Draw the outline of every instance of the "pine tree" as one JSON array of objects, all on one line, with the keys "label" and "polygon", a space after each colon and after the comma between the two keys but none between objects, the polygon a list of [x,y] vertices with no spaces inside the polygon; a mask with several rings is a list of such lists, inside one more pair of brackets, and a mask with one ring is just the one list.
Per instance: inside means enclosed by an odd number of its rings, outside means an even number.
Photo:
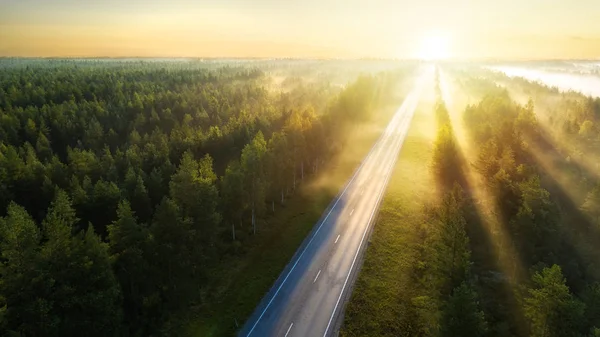
[{"label": "pine tree", "polygon": [[485,336],[487,332],[487,324],[484,313],[479,307],[477,293],[467,283],[463,282],[460,286],[456,287],[447,301],[443,309],[441,323],[441,336],[467,336],[474,337]]},{"label": "pine tree", "polygon": [[101,336],[118,331],[121,322],[120,305],[120,290],[111,268],[106,244],[102,243],[91,227],[84,232],[79,232],[74,237],[71,233],[78,220],[65,191],[58,190],[56,197],[48,211],[48,215],[43,223],[44,233],[47,239],[41,250],[43,268],[47,282],[40,289],[40,296],[46,299],[51,306],[50,314],[54,323],[50,331],[62,336],[79,336],[83,332],[89,336]]},{"label": "pine tree", "polygon": [[265,174],[266,158],[266,143],[263,135],[260,131],[251,142],[245,146],[242,152],[240,163],[245,180],[244,185],[248,207],[252,210],[251,221],[254,233],[256,233],[256,217],[262,215],[264,210],[265,196],[267,186]]},{"label": "pine tree", "polygon": [[579,336],[581,326],[583,321],[584,305],[571,294],[559,266],[554,265],[549,268],[545,268],[540,272],[536,272],[532,278],[532,285],[528,288],[526,296],[524,300],[524,313],[530,324],[531,336],[540,337]]},{"label": "pine tree", "polygon": [[245,208],[244,201],[244,177],[238,161],[232,161],[227,167],[221,183],[221,195],[223,202],[223,215],[224,219],[227,223],[231,224],[233,241],[236,239],[235,224],[238,223],[241,225],[243,213]]},{"label": "pine tree", "polygon": [[50,312],[52,306],[47,299],[39,296],[40,285],[46,283],[40,278],[43,274],[40,270],[40,254],[39,247],[41,236],[37,226],[25,209],[12,202],[7,208],[7,217],[0,219],[0,252],[3,262],[0,271],[1,275],[0,290],[0,306],[5,306],[5,311],[3,315],[4,325],[7,330],[24,335],[40,336],[53,327],[56,323]]},{"label": "pine tree", "polygon": [[591,190],[587,195],[585,200],[582,206],[581,205],[582,210],[592,218],[595,225],[600,227],[600,184],[599,184]]},{"label": "pine tree", "polygon": [[441,202],[441,205],[434,210],[434,218],[436,221],[434,255],[435,259],[433,265],[436,274],[436,278],[440,283],[439,288],[443,294],[448,294],[466,278],[470,268],[470,258],[469,239],[466,232],[466,221],[463,214],[463,210],[464,198],[462,190],[457,183],[453,190],[445,195]]},{"label": "pine tree", "polygon": [[138,223],[128,201],[122,201],[119,205],[117,212],[117,219],[108,228],[109,251],[111,255],[116,276],[121,286],[123,294],[123,306],[125,318],[129,325],[131,332],[137,331],[143,324],[141,321],[144,316],[144,299],[152,285],[148,283],[149,277],[148,273],[149,265],[145,252],[148,244],[148,233],[146,229]]},{"label": "pine tree", "polygon": [[150,275],[158,282],[159,295],[157,305],[162,303],[170,309],[179,308],[189,300],[190,289],[197,287],[206,260],[201,256],[197,255],[198,247],[203,248],[195,238],[195,231],[192,219],[183,215],[181,210],[174,200],[166,198],[157,206],[150,230],[151,236],[150,246],[152,266],[153,270]]}]

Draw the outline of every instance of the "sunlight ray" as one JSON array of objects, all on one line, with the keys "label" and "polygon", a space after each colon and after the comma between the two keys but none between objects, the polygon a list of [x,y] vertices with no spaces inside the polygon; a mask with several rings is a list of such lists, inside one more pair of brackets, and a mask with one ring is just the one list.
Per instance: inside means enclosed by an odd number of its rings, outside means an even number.
[{"label": "sunlight ray", "polygon": [[471,164],[475,159],[475,153],[467,138],[467,134],[462,122],[462,112],[467,105],[465,94],[451,82],[448,74],[444,71],[440,71],[440,85],[442,96],[449,101],[447,107],[455,134],[459,152],[467,164],[464,165],[465,177],[473,195],[477,212],[490,241],[493,245],[494,253],[500,270],[506,274],[511,285],[513,287],[521,280],[525,273],[519,254],[510,243],[510,238],[503,224],[505,220],[500,218],[493,196],[487,190],[484,184],[473,169]]}]

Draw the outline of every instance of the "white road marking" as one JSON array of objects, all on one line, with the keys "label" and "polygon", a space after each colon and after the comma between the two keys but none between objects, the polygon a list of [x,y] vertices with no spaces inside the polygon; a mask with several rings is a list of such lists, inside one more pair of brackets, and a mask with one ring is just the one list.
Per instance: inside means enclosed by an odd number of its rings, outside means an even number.
[{"label": "white road marking", "polygon": [[277,289],[259,316],[246,336],[250,336],[256,327],[259,322],[262,318],[281,289],[300,260],[322,227],[326,222],[332,212],[347,190],[358,176],[364,166],[374,154],[375,146],[381,142],[382,136],[380,136],[375,145],[371,149],[365,158],[361,163],[354,173],[352,177],[345,187],[341,194],[338,196],[335,202],[319,226],[313,234],[309,241],[306,245]]},{"label": "white road marking", "polygon": [[361,189],[361,191],[360,195],[362,196],[364,192],[364,189]]},{"label": "white road marking", "polygon": [[319,276],[321,272],[321,270],[319,270],[313,282],[314,283],[315,283]]},{"label": "white road marking", "polygon": [[[385,136],[387,136],[390,130],[397,128],[397,124],[403,126],[405,118],[409,124],[416,107],[416,101],[413,108],[410,111],[409,116],[401,115],[396,114],[386,129],[384,134],[382,134],[367,155],[337,198],[322,221],[312,235],[277,288],[258,317],[254,322],[247,335],[250,336],[262,318],[301,259],[333,211],[346,192],[361,172],[365,171],[365,164],[377,156],[376,154],[377,146],[382,147],[385,141]],[[358,249],[350,267],[350,269],[343,286],[324,334],[326,335],[345,289],[349,277],[353,269],[358,254],[363,243],[366,232],[371,225],[371,221],[376,209],[374,209],[368,222],[364,233],[359,244]],[[406,106],[410,106],[416,98],[411,97],[419,94],[412,92],[405,100],[400,109],[407,109]],[[384,191],[380,191],[376,204],[380,203]],[[388,174],[383,185],[387,185],[390,175]],[[402,146],[403,139],[399,141],[398,148]],[[293,322],[288,329],[288,334],[293,324]],[[417,84],[419,88],[419,81]],[[395,163],[395,158],[393,164]]]},{"label": "white road marking", "polygon": [[354,211],[354,209],[352,209],[352,212],[351,210],[350,215],[352,215]]},{"label": "white road marking", "polygon": [[285,337],[287,337],[294,323],[292,322],[289,327],[285,335]]},{"label": "white road marking", "polygon": [[340,237],[340,235],[338,235],[334,243],[337,243]]},{"label": "white road marking", "polygon": [[[378,196],[376,201],[375,206],[370,216],[362,236],[357,250],[354,257],[348,273],[337,301],[332,313],[329,321],[325,331],[322,337],[326,337],[334,317],[352,271],[358,256],[361,250],[361,247],[368,231],[371,226],[371,222],[375,213],[378,209],[378,206],[386,189],[388,183],[391,176],[391,169],[390,169],[386,176],[384,180],[383,188],[381,190]],[[397,141],[397,145],[394,143],[394,148],[398,149],[394,152],[398,153],[400,150],[406,136],[406,133],[403,133]],[[407,130],[412,119],[412,115],[416,109],[417,102],[415,102],[415,105],[410,114],[403,119],[407,119],[408,126],[406,128]],[[390,168],[394,167],[398,156],[395,156],[391,163]],[[405,118],[409,116],[411,118]]]}]

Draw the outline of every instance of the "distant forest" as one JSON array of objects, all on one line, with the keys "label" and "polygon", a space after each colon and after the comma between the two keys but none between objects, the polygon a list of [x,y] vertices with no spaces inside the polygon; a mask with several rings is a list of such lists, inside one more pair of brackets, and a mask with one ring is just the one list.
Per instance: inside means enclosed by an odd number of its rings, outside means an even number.
[{"label": "distant forest", "polygon": [[171,333],[170,316],[204,300],[205,285],[213,276],[207,272],[227,255],[243,254],[246,237],[260,234],[260,218],[279,209],[309,175],[316,173],[344,145],[346,128],[368,118],[381,97],[387,96],[397,74],[355,76],[348,84],[331,84],[326,76],[305,81],[291,69],[281,84],[273,85],[270,64],[103,60],[28,60],[0,59],[0,328],[2,335],[27,336],[146,336]]}]

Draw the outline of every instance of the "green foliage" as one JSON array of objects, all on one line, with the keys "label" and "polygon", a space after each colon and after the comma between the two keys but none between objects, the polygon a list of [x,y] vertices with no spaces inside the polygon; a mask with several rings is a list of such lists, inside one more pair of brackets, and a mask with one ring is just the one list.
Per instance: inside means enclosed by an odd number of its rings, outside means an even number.
[{"label": "green foliage", "polygon": [[434,192],[436,186],[433,174],[415,174],[415,172],[427,172],[433,149],[428,134],[423,135],[423,130],[429,130],[432,114],[420,110],[416,112],[401,151],[381,206],[365,256],[364,262],[346,308],[344,322],[340,331],[340,336],[434,336],[438,334],[441,302],[439,291],[433,287],[431,267],[434,252],[432,239],[433,225],[439,223],[432,217],[433,213],[424,211],[423,201],[437,202],[437,196]]},{"label": "green foliage", "polygon": [[518,189],[520,193],[521,204],[512,225],[514,226],[513,231],[519,242],[523,245],[520,250],[524,252],[528,257],[534,261],[542,260],[543,257],[551,253],[551,249],[558,247],[557,237],[558,231],[556,218],[558,213],[554,204],[550,199],[550,193],[541,187],[539,177],[533,174],[529,179],[518,184]]},{"label": "green foliage", "polygon": [[334,118],[338,117],[359,120],[368,119],[375,101],[374,96],[376,94],[375,90],[377,87],[375,83],[376,78],[372,76],[360,76],[356,81],[349,86],[346,90],[341,93],[337,99],[333,114]]},{"label": "green foliage", "polygon": [[[71,259],[70,263],[65,262],[61,267],[60,277],[51,277],[58,282],[62,283],[64,287],[52,289],[54,304],[61,311],[56,315],[61,318],[59,336],[80,336],[82,331],[86,331],[87,336],[104,336],[108,334],[115,334],[120,330],[122,313],[121,304],[121,291],[113,273],[107,251],[107,247],[94,232],[92,227],[88,227],[87,231],[79,233],[74,239]],[[64,298],[72,298],[69,302],[65,304]]]},{"label": "green foliage", "polygon": [[598,184],[589,192],[586,197],[584,202],[581,207],[584,212],[593,219],[596,226],[600,226],[600,184]]},{"label": "green foliage", "polygon": [[252,225],[256,233],[256,223],[255,216],[264,214],[264,203],[267,189],[266,164],[267,155],[266,154],[267,149],[263,134],[259,132],[251,142],[245,146],[242,152],[240,162],[242,174],[244,178],[243,187],[245,203],[252,211]]},{"label": "green foliage", "polygon": [[148,244],[148,229],[139,224],[128,202],[124,201],[119,204],[117,212],[117,219],[108,228],[109,249],[116,278],[119,282],[123,293],[123,304],[124,318],[128,325],[130,332],[134,334],[138,331],[144,331],[145,320],[148,316],[145,303],[147,298],[151,293],[151,287],[152,283],[148,281],[149,273],[149,262],[147,254]]},{"label": "green foliage", "polygon": [[530,322],[531,336],[579,336],[579,332],[583,321],[583,316],[585,305],[581,302],[573,297],[565,283],[565,279],[559,266],[555,265],[549,268],[545,268],[540,272],[536,272],[532,278],[532,284],[527,291],[527,295],[524,301],[524,307],[525,315]]},{"label": "green foliage", "polygon": [[[50,306],[47,300],[37,296],[37,289],[40,282],[35,280],[39,277],[38,263],[40,256],[39,247],[41,236],[37,226],[27,212],[21,207],[11,202],[8,208],[6,217],[0,220],[1,237],[0,246],[0,251],[2,255],[2,282],[0,282],[0,298],[4,307],[3,318],[3,324],[7,331],[33,335],[43,333],[45,329],[50,328],[49,316]],[[38,322],[33,325],[28,322]]]},{"label": "green foliage", "polygon": [[194,230],[190,239],[195,240],[196,244],[194,250],[197,251],[198,264],[202,264],[212,251],[211,247],[218,224],[221,220],[221,216],[218,212],[218,192],[216,184],[216,176],[212,169],[212,158],[208,155],[204,156],[200,161],[196,161],[192,156],[190,152],[186,152],[183,156],[182,160],[177,171],[173,176],[169,185],[170,195],[173,200],[178,206],[184,216],[192,220]]},{"label": "green foliage", "polygon": [[[583,292],[581,298],[584,303],[586,307],[585,316],[587,320],[587,326],[594,327],[600,327],[600,284],[598,281],[587,286]],[[599,328],[594,328],[597,330]]]},{"label": "green foliage", "polygon": [[233,160],[227,167],[224,175],[221,181],[221,192],[223,212],[224,221],[232,226],[232,237],[235,241],[235,226],[237,222],[241,225],[243,218],[243,214],[246,207],[244,197],[244,177],[239,162]]},{"label": "green foliage", "polygon": [[268,172],[273,175],[273,179],[271,186],[273,190],[272,194],[280,196],[281,203],[283,203],[284,191],[288,186],[292,168],[292,162],[287,154],[288,148],[288,139],[286,134],[282,132],[278,132],[273,134],[268,143],[268,153],[270,154]]},{"label": "green foliage", "polygon": [[[171,318],[202,302],[216,275],[209,274],[231,250],[232,240],[219,234],[251,217],[253,224],[265,215],[265,202],[287,198],[306,175],[311,174],[340,148],[348,125],[370,118],[380,99],[375,93],[393,86],[393,81],[381,81],[381,76],[363,76],[343,89],[322,79],[306,84],[301,82],[274,89],[264,70],[272,72],[279,64],[232,65],[220,62],[173,62],[98,60],[0,60],[0,211],[2,230],[0,241],[3,267],[0,287],[0,327],[25,335],[154,335],[173,324]],[[240,246],[244,236],[239,236],[235,245]]]},{"label": "green foliage", "polygon": [[444,196],[439,205],[433,210],[435,223],[434,226],[433,258],[432,265],[434,272],[435,278],[439,283],[436,288],[440,290],[442,294],[449,294],[453,288],[457,287],[461,282],[467,278],[470,266],[470,256],[469,239],[466,232],[466,221],[463,214],[464,204],[464,198],[462,190],[457,184],[454,188]]},{"label": "green foliage", "polygon": [[594,124],[591,120],[586,120],[580,125],[579,134],[582,138],[587,139],[591,138],[594,134],[595,132],[594,128]]},{"label": "green foliage", "polygon": [[446,124],[441,127],[438,132],[438,135],[434,144],[434,149],[432,161],[433,171],[439,182],[447,188],[451,188],[452,184],[457,180],[457,173],[460,169],[460,165],[457,159],[459,154],[450,125]]},{"label": "green foliage", "polygon": [[[7,329],[26,335],[63,336],[79,336],[85,330],[89,336],[99,336],[117,333],[121,323],[121,313],[119,305],[120,291],[112,271],[106,245],[99,238],[91,228],[72,236],[71,232],[77,219],[65,192],[59,190],[43,224],[43,236],[47,239],[42,242],[36,225],[24,209],[11,203],[8,210],[8,216],[2,220],[2,249],[4,262],[0,295],[6,302],[5,324]],[[13,253],[15,248],[19,250],[18,254]]]},{"label": "green foliage", "polygon": [[487,330],[487,324],[483,311],[479,308],[478,297],[476,292],[466,283],[463,283],[454,289],[444,307],[441,322],[441,336],[471,336],[475,337],[486,336]]},{"label": "green foliage", "polygon": [[[589,252],[580,254],[575,251],[585,251],[586,239],[582,240],[581,224],[573,226],[585,219],[577,214],[577,210],[563,193],[554,180],[563,179],[563,168],[570,165],[563,159],[567,156],[552,146],[556,140],[550,137],[563,131],[542,129],[531,98],[525,106],[513,102],[506,92],[485,96],[478,104],[468,106],[463,117],[465,124],[477,151],[474,166],[484,181],[493,203],[498,228],[505,233],[491,238],[498,242],[495,247],[507,255],[514,267],[528,268],[539,263],[550,265],[560,264],[575,288],[580,291],[583,285],[593,280],[593,273],[581,271],[592,262]],[[508,320],[500,323],[497,327],[505,326],[515,334],[522,335],[526,332],[536,336],[578,336],[592,328],[596,323],[583,319],[585,305],[571,294],[566,284],[560,267],[556,265],[532,276],[533,283],[519,309],[511,311],[503,318],[503,307],[514,305],[510,297],[501,298],[506,293],[494,285],[491,278],[486,281],[487,297],[498,297],[487,304],[496,312],[490,319],[497,321]],[[594,194],[592,190],[582,208],[593,219]],[[565,104],[569,99],[562,97],[552,101],[553,106]],[[510,258],[504,250],[507,246],[516,250]],[[514,282],[521,283],[527,281],[521,275]],[[472,238],[472,242],[478,243],[483,240]],[[523,321],[529,321],[529,327],[524,326]],[[502,273],[512,273],[506,270],[498,270]],[[554,171],[545,171],[552,166]],[[580,117],[582,122],[588,117]],[[478,273],[487,272],[479,269]],[[563,188],[571,188],[569,184]]]},{"label": "green foliage", "polygon": [[[151,268],[152,282],[159,286],[151,296],[144,299],[144,305],[149,306],[153,313],[164,319],[167,314],[190,303],[193,299],[188,296],[198,287],[196,283],[204,280],[204,273],[207,263],[206,248],[199,244],[198,234],[193,219],[185,216],[183,211],[173,199],[165,198],[157,207],[150,229],[150,236],[149,251],[147,257]],[[153,323],[150,318],[147,323]]]}]

